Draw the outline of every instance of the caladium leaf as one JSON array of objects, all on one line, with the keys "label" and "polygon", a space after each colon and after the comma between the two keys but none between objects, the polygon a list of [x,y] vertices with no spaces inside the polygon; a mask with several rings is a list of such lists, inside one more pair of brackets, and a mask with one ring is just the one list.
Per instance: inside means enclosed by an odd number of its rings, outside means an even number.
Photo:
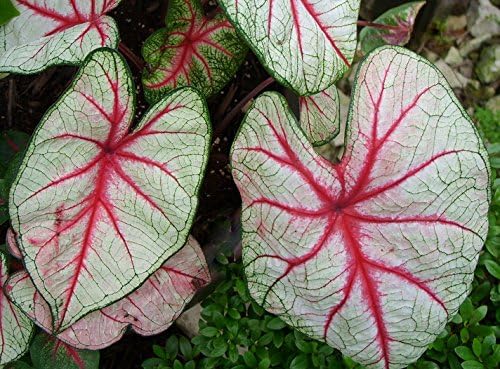
[{"label": "caladium leaf", "polygon": [[11,226],[7,231],[6,238],[6,243],[7,249],[11,255],[17,259],[22,259],[22,255],[17,244],[17,242],[15,234]]},{"label": "caladium leaf", "polygon": [[98,369],[100,356],[98,351],[78,350],[51,336],[44,334],[40,334],[36,336],[30,349],[30,354],[33,364],[36,369]]},{"label": "caladium leaf", "polygon": [[[58,335],[59,339],[77,348],[97,350],[106,347],[119,340],[129,326],[140,335],[152,335],[157,334],[167,329],[180,314],[199,288],[207,284],[210,280],[210,274],[202,250],[194,238],[189,237],[186,245],[166,262],[144,284],[131,294],[109,306],[89,314]],[[35,288],[27,273],[23,271],[13,275],[7,283],[6,290],[10,298],[40,326],[50,333],[52,327],[50,308]]]},{"label": "caladium leaf", "polygon": [[203,9],[199,0],[170,0],[169,5],[166,27],[156,32],[147,39],[143,48],[144,59],[150,64],[151,70],[144,72],[143,81],[146,96],[149,101],[156,101],[174,88],[188,85],[198,88],[207,98],[219,92],[234,75],[244,58],[247,50],[244,42],[239,39],[234,28],[221,12],[216,14],[213,18],[209,19],[203,15]]},{"label": "caladium leaf", "polygon": [[33,330],[33,323],[22,312],[7,299],[3,289],[8,276],[6,256],[0,251],[0,366],[17,359],[27,351]]},{"label": "caladium leaf", "polygon": [[132,292],[169,258],[183,246],[186,241],[198,201],[197,196],[207,159],[210,139],[209,117],[204,99],[194,90],[189,88],[174,91],[152,107],[135,129],[129,134],[129,128],[134,112],[135,89],[126,63],[118,53],[107,48],[91,52],[68,90],[43,118],[30,143],[10,193],[9,205],[13,229],[16,233],[26,267],[37,289],[49,304],[54,321],[54,332],[62,331],[88,313],[106,306]]},{"label": "caladium leaf", "polygon": [[[376,19],[373,23],[378,26],[374,27],[367,26],[361,30],[359,38],[360,47],[363,53],[366,54],[378,47],[385,45],[389,45],[402,46],[408,43],[412,34],[416,18],[421,8],[425,5],[425,1],[416,1],[403,4],[384,13]],[[386,28],[380,26],[386,26]]]},{"label": "caladium leaf", "polygon": [[5,25],[0,28],[0,72],[6,72],[26,74],[38,72],[50,66],[64,64],[79,64],[93,50],[104,46],[111,47],[117,46],[119,36],[117,27],[113,19],[104,14],[116,7],[120,0],[90,0],[86,1],[66,0],[13,0],[14,4],[21,14]]},{"label": "caladium leaf", "polygon": [[315,146],[321,146],[331,141],[339,133],[340,127],[340,101],[337,88],[333,85],[325,90],[317,94],[310,96],[303,96],[299,98],[300,114],[300,125],[310,142]]},{"label": "caladium leaf", "polygon": [[347,127],[346,150],[341,163],[334,165],[316,154],[279,94],[269,92],[257,99],[249,111],[232,148],[233,175],[242,196],[243,257],[251,295],[264,307],[304,333],[326,342],[370,368],[401,368],[416,360],[443,329],[468,293],[477,261],[488,230],[489,173],[488,158],[481,139],[441,73],[420,56],[401,48],[386,47],[369,54],[358,71]]},{"label": "caladium leaf", "polygon": [[356,31],[360,0],[242,0],[220,0],[219,3],[223,8],[231,21],[241,33],[268,71],[281,83],[289,87],[300,95],[311,95],[324,90],[335,82],[350,67],[356,48]]}]

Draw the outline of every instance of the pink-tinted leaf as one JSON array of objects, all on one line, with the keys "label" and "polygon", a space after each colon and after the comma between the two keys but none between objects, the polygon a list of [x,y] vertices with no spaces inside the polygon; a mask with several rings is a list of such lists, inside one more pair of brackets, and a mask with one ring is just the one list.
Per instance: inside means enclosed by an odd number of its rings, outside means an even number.
[{"label": "pink-tinted leaf", "polygon": [[27,351],[33,330],[33,325],[29,319],[15,306],[9,301],[4,293],[4,285],[8,277],[6,256],[0,251],[0,366],[17,359]]},{"label": "pink-tinted leaf", "polygon": [[279,82],[291,88],[299,95],[312,95],[324,90],[340,78],[350,66],[356,49],[356,31],[360,0],[219,0],[219,4],[223,7],[228,17],[242,35],[266,68]]},{"label": "pink-tinted leaf", "polygon": [[8,72],[25,74],[38,72],[50,66],[62,64],[77,64],[83,61],[87,54],[100,47],[116,47],[118,40],[118,30],[114,20],[104,14],[116,7],[120,0],[88,0],[84,1],[70,0],[13,0],[14,4],[21,14],[5,25],[0,27],[0,72]]},{"label": "pink-tinted leaf", "polygon": [[373,22],[375,25],[374,27],[368,26],[362,29],[360,33],[360,47],[363,53],[367,53],[376,48],[387,44],[389,45],[402,46],[408,43],[412,34],[416,18],[421,8],[425,5],[425,1],[416,1],[403,4],[384,13]]},{"label": "pink-tinted leaf", "polygon": [[179,86],[192,86],[198,88],[207,98],[219,92],[234,75],[244,58],[247,50],[245,43],[238,38],[236,31],[221,12],[210,19],[204,16],[200,0],[170,0],[166,22],[166,27],[156,32],[146,40],[143,49],[143,55],[145,59],[151,66],[151,70],[144,73],[143,80],[146,97],[151,101],[156,101],[169,91]]},{"label": "pink-tinted leaf", "polygon": [[325,90],[317,94],[310,96],[299,97],[300,111],[300,125],[310,142],[315,146],[321,146],[331,141],[334,137],[338,135],[340,128],[340,101],[337,88],[333,85]]},{"label": "pink-tinted leaf", "polygon": [[7,231],[6,238],[6,242],[7,248],[10,254],[16,258],[18,259],[22,259],[22,255],[17,244],[17,242],[15,234],[12,228],[10,226]]},{"label": "pink-tinted leaf", "polygon": [[11,191],[9,203],[13,229],[16,233],[26,267],[36,287],[49,304],[54,318],[54,332],[62,331],[88,313],[106,306],[135,290],[142,283],[186,242],[198,201],[197,196],[207,159],[210,134],[207,108],[202,97],[191,88],[176,90],[154,105],[131,134],[129,128],[134,112],[134,89],[128,68],[119,54],[109,49],[101,49],[89,55],[70,88],[43,118],[30,143]]},{"label": "pink-tinted leaf", "polygon": [[335,166],[316,154],[280,95],[268,92],[256,100],[243,123],[232,150],[233,175],[242,196],[243,257],[251,295],[264,307],[304,333],[326,342],[362,364],[372,368],[401,368],[416,360],[443,329],[468,293],[479,254],[488,231],[489,172],[488,159],[480,137],[441,73],[423,58],[402,48],[384,47],[374,52],[361,64],[353,93],[346,138],[346,150],[341,162]]},{"label": "pink-tinted leaf", "polygon": [[[140,287],[130,295],[107,307],[89,314],[58,335],[59,339],[77,348],[97,350],[105,347],[119,340],[130,325],[134,331],[142,335],[150,335],[157,334],[167,329],[180,314],[199,288],[207,284],[210,280],[210,274],[202,251],[195,239],[189,236],[187,244],[173,256],[154,274]],[[10,298],[40,326],[50,333],[52,325],[49,307],[37,291],[26,272],[18,272],[10,278],[7,284],[7,289]]]},{"label": "pink-tinted leaf", "polygon": [[78,350],[51,336],[43,334],[39,334],[34,339],[30,349],[30,354],[33,364],[36,369],[99,369],[99,351]]}]

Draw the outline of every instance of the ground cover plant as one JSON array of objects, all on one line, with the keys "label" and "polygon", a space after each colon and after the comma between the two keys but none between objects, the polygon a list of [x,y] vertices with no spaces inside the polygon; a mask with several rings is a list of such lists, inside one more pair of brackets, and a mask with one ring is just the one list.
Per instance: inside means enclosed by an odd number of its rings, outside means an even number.
[{"label": "ground cover plant", "polygon": [[5,245],[1,245],[0,336],[0,364],[7,368],[238,368],[409,368],[495,369],[499,364],[500,194],[500,144],[495,50],[498,46],[500,11],[493,3],[355,0],[159,0],[143,1],[0,0],[0,223]]}]

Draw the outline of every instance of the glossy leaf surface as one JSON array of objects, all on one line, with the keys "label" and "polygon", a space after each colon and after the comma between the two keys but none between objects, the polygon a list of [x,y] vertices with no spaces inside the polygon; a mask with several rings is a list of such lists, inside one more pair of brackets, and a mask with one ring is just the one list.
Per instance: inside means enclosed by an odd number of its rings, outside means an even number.
[{"label": "glossy leaf surface", "polygon": [[453,316],[468,293],[479,254],[488,231],[489,172],[488,159],[480,137],[443,76],[426,60],[402,48],[386,47],[373,52],[363,61],[358,72],[347,126],[346,149],[342,161],[335,166],[316,154],[280,95],[269,92],[258,98],[248,113],[232,148],[233,175],[242,196],[243,257],[251,295],[264,307],[304,333],[328,343],[369,368],[404,368],[420,356]]},{"label": "glossy leaf surface", "polygon": [[149,101],[156,101],[172,89],[181,86],[192,86],[198,88],[207,98],[219,92],[234,75],[245,57],[247,49],[244,42],[237,36],[236,31],[221,12],[210,19],[204,16],[202,7],[199,0],[170,0],[169,5],[166,27],[156,32],[146,40],[143,49],[143,55],[145,59],[151,66],[151,71],[146,71],[143,77],[146,96]]},{"label": "glossy leaf surface", "polygon": [[219,3],[223,8],[231,21],[241,33],[268,71],[281,83],[291,88],[299,95],[311,95],[324,90],[340,78],[350,66],[356,49],[356,31],[360,0],[226,0],[220,0]]},{"label": "glossy leaf surface", "polygon": [[[167,329],[180,314],[196,292],[210,281],[210,274],[202,250],[194,238],[189,237],[187,244],[173,256],[140,287],[130,295],[103,309],[90,313],[57,336],[61,340],[76,348],[97,350],[106,347],[119,340],[130,325],[134,331],[142,335],[152,335],[157,334]],[[19,272],[12,276],[7,285],[7,289],[9,296],[38,325],[50,332],[52,328],[52,320],[49,307],[35,288],[26,272]]]},{"label": "glossy leaf surface", "polygon": [[134,110],[134,89],[127,66],[119,54],[109,49],[102,49],[91,54],[67,91],[45,116],[33,136],[12,189],[9,203],[12,222],[27,269],[36,287],[49,304],[54,318],[54,332],[62,331],[88,313],[113,303],[134,290],[185,244],[198,201],[197,194],[206,164],[210,134],[207,108],[202,97],[190,87],[174,91],[151,108],[135,129],[128,133]]},{"label": "glossy leaf surface", "polygon": [[310,96],[304,96],[299,98],[300,114],[300,125],[310,142],[315,146],[319,146],[327,143],[333,139],[339,132],[340,128],[340,101],[337,88],[333,85],[325,90],[317,94]]},{"label": "glossy leaf surface", "polygon": [[380,25],[387,26],[387,28],[380,28],[367,26],[361,30],[359,43],[361,49],[364,54],[368,53],[378,47],[385,45],[389,45],[402,46],[408,43],[412,34],[416,18],[421,8],[425,5],[425,1],[416,1],[403,4],[384,13],[376,19],[373,23]]},{"label": "glossy leaf surface", "polygon": [[84,1],[68,0],[13,0],[14,4],[21,14],[5,25],[0,27],[0,72],[6,72],[26,74],[38,72],[50,66],[64,64],[79,64],[91,51],[100,47],[116,47],[118,42],[118,30],[114,20],[105,14],[117,6],[120,0],[88,0]]},{"label": "glossy leaf surface", "polygon": [[20,310],[9,301],[4,293],[4,285],[8,277],[7,264],[6,256],[0,251],[0,365],[8,363],[20,357],[28,350],[29,344],[33,330],[33,323]]}]

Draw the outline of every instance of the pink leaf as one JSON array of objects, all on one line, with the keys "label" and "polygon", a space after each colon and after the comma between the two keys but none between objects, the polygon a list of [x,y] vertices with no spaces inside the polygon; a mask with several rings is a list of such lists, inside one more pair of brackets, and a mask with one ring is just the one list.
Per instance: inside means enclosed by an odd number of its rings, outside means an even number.
[{"label": "pink leaf", "polygon": [[[187,244],[173,256],[152,276],[140,287],[130,295],[107,307],[89,314],[58,335],[59,339],[77,348],[95,350],[104,348],[119,340],[129,326],[138,333],[145,336],[157,334],[167,329],[183,310],[186,305],[198,290],[210,281],[210,276],[203,253],[195,239],[190,237]],[[48,332],[52,331],[52,320],[49,307],[35,288],[26,272],[20,272],[13,275],[8,282],[9,295],[27,315]]]},{"label": "pink leaf", "polygon": [[90,55],[66,93],[44,117],[32,139],[13,185],[9,202],[12,221],[27,270],[37,289],[49,304],[54,320],[54,332],[62,331],[85,315],[113,303],[137,288],[185,243],[198,201],[197,194],[206,163],[210,135],[207,109],[201,95],[189,88],[174,91],[153,106],[134,130],[129,130],[134,111],[135,90],[127,66],[119,54],[109,49],[101,49]]},{"label": "pink leaf", "polygon": [[0,28],[0,72],[8,72],[25,74],[38,72],[52,65],[81,63],[88,53],[97,48],[107,46],[116,48],[118,40],[118,30],[114,20],[104,15],[117,6],[120,0],[88,0],[84,1],[68,0],[13,0],[14,4],[21,14],[5,25]]},{"label": "pink leaf", "polygon": [[8,277],[7,270],[6,258],[4,254],[0,252],[0,365],[13,361],[20,357],[28,350],[29,344],[33,330],[33,325],[29,319],[15,306],[8,300],[4,292],[4,287]]},{"label": "pink leaf", "polygon": [[428,61],[402,48],[384,47],[374,52],[361,64],[353,93],[346,137],[346,150],[341,162],[335,166],[316,154],[280,95],[270,92],[257,99],[249,111],[232,148],[233,175],[242,196],[243,257],[251,295],[264,307],[304,333],[326,342],[367,367],[391,369],[405,367],[417,359],[442,330],[468,293],[479,254],[488,231],[489,173],[488,158],[480,137],[444,78]]}]

